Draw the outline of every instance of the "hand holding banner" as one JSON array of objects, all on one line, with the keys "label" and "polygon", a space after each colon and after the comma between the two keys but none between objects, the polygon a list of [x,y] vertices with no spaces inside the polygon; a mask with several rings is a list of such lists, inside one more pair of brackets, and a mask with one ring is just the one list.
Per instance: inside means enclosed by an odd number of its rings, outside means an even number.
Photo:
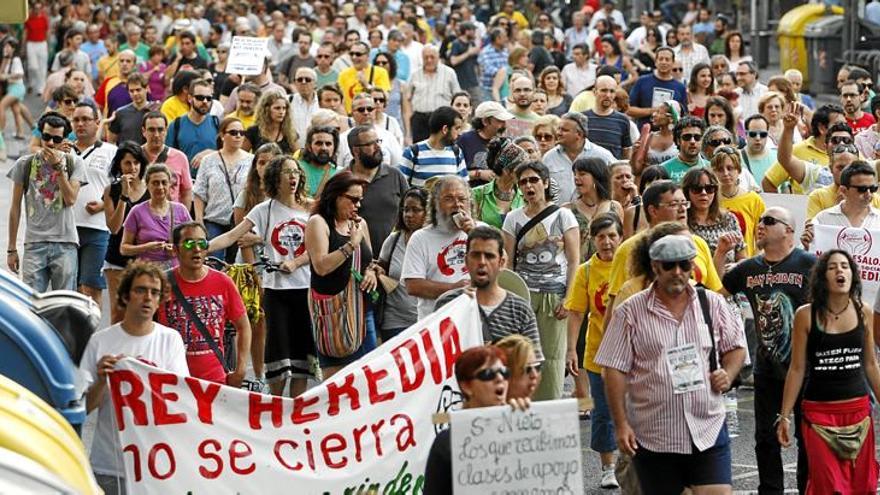
[{"label": "hand holding banner", "polygon": [[263,67],[268,50],[268,44],[269,38],[260,38],[252,37],[234,36],[231,45],[226,67],[226,73],[244,75],[260,75],[263,71]]},{"label": "hand holding banner", "polygon": [[877,293],[880,288],[880,230],[822,225],[815,225],[814,240],[810,251],[818,256],[824,252],[833,249],[840,249],[849,253],[857,263],[862,284],[863,300],[872,307]]}]

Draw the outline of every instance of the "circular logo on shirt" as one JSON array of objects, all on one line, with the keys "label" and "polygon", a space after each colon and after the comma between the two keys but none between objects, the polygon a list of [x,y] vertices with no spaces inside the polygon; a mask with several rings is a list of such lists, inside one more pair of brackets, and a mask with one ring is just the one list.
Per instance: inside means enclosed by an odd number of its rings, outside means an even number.
[{"label": "circular logo on shirt", "polygon": [[457,271],[463,274],[468,272],[467,268],[465,264],[466,239],[458,239],[441,249],[438,253],[437,258],[438,271],[445,276],[452,276]]},{"label": "circular logo on shirt", "polygon": [[604,282],[595,293],[593,302],[599,313],[599,314],[604,315],[606,312],[605,296],[606,296],[608,289],[608,282]]},{"label": "circular logo on shirt", "polygon": [[305,252],[304,236],[305,230],[305,225],[298,220],[294,219],[289,220],[275,225],[272,231],[270,241],[276,252],[283,256],[287,256],[292,252],[295,258],[301,255]]}]

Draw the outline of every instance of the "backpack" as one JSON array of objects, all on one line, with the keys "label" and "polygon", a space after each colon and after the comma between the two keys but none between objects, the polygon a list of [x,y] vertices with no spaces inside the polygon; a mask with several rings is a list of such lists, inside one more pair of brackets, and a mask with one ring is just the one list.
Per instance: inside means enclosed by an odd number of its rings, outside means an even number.
[{"label": "backpack", "polygon": [[[410,145],[409,149],[412,155],[411,164],[412,162],[412,174],[408,178],[408,186],[412,188],[412,181],[415,175],[417,167],[418,161],[419,150],[418,143]],[[453,144],[452,147],[456,163],[456,165],[462,160],[461,151],[460,147],[456,144]]]},{"label": "backpack", "polygon": [[[181,119],[187,116],[186,114],[175,119],[171,124],[174,128],[172,132],[172,147],[176,149],[180,149],[179,143],[180,123]],[[210,117],[215,127],[218,131],[220,126],[220,121],[218,117],[212,114]],[[157,161],[158,164],[162,162]]]}]

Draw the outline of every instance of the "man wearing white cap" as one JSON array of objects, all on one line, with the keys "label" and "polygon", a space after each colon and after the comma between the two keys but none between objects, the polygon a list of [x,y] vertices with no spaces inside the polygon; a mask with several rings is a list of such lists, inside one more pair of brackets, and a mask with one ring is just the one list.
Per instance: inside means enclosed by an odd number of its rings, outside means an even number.
[{"label": "man wearing white cap", "polygon": [[643,493],[681,493],[685,487],[691,487],[695,493],[720,493],[731,491],[731,455],[723,393],[727,391],[747,358],[746,342],[742,321],[734,316],[724,298],[718,294],[693,287],[689,282],[698,250],[690,236],[670,235],[660,239],[650,246],[651,269],[656,278],[649,288],[631,297],[615,310],[596,357],[595,362],[604,367],[605,389],[615,426],[618,448],[632,457]]},{"label": "man wearing white cap", "polygon": [[462,134],[456,142],[461,149],[467,166],[469,179],[472,186],[477,186],[488,182],[494,177],[486,164],[487,145],[492,138],[503,135],[506,129],[505,123],[514,117],[499,102],[489,101],[482,103],[476,108],[472,125],[473,129]]}]

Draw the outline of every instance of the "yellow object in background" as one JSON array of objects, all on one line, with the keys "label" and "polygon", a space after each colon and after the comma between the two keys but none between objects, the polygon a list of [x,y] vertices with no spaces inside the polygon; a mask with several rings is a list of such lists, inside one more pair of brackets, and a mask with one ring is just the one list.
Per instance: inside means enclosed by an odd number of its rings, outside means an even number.
[{"label": "yellow object in background", "polygon": [[27,0],[4,0],[2,9],[0,9],[0,23],[15,24],[23,23],[27,18],[28,11],[27,6]]},{"label": "yellow object in background", "polygon": [[831,6],[823,4],[805,4],[790,10],[780,19],[777,31],[781,72],[794,68],[799,70],[803,75],[803,84],[805,88],[809,87],[810,74],[808,72],[808,55],[804,35],[808,25],[824,17],[831,15],[840,15],[844,13],[844,8],[837,6]]}]

